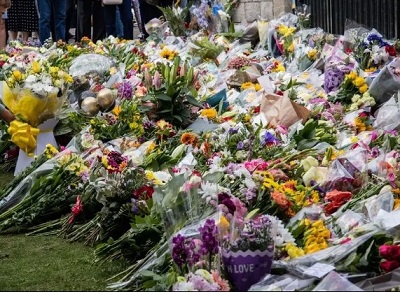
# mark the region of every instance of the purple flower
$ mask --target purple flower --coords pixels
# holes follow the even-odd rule
[[[325,71],[324,88],[326,93],[329,93],[338,89],[343,81],[345,77],[345,73],[348,73],[336,68],[328,68],[326,72]]]
[[[373,147],[371,150],[371,157],[374,158],[378,157],[380,153],[379,148],[377,147]]]
[[[215,221],[212,219],[207,219],[204,226],[199,228],[199,231],[201,236],[202,242],[201,251],[203,255],[212,254],[217,254],[219,250],[219,246],[217,238],[218,230],[217,226],[215,225]]]
[[[244,142],[240,141],[237,143],[237,148],[238,150],[242,150],[244,147]]]
[[[267,145],[276,144],[279,142],[277,138],[274,135],[267,131],[261,138],[261,146],[263,146],[263,147]]]
[[[228,131],[228,132],[230,135],[238,133],[238,129],[232,128],[231,127]]]
[[[132,84],[128,81],[122,81],[118,86],[118,96],[122,99],[124,99],[131,100],[133,95],[133,91]]]
[[[176,264],[180,267],[182,267],[187,261],[187,250],[185,244],[185,242],[186,238],[179,234],[173,238],[172,241],[173,245],[172,250],[172,258]]]

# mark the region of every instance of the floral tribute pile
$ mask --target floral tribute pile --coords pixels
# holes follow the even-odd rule
[[[118,290],[226,291],[231,290],[355,290],[390,289],[400,287],[400,163],[399,130],[400,43],[386,39],[374,30],[348,28],[344,36],[335,37],[318,29],[307,29],[308,15],[301,12],[270,21],[259,21],[248,27],[234,26],[230,14],[235,3],[212,4],[203,1],[190,9],[164,8],[167,24],[155,19],[146,25],[150,35],[146,42],[120,40],[111,37],[95,44],[86,38],[75,44],[55,43],[40,47],[12,42],[0,56],[4,83],[3,102],[18,115],[15,122],[30,125],[30,132],[35,135],[35,128],[49,116],[37,115],[36,110],[60,120],[54,132],[60,145],[50,145],[0,193],[0,232],[57,235],[70,242],[79,241],[94,247],[98,262],[124,258],[133,264],[126,271],[113,277],[108,288]],[[15,149],[10,139],[30,154],[37,146],[20,136],[18,143],[13,139],[15,124],[2,124],[1,158],[9,164]],[[30,114],[23,99],[37,104]],[[183,23],[187,13],[191,13],[191,23]]]

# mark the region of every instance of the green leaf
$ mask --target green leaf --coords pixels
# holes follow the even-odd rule
[[[369,246],[362,257],[360,259],[359,264],[362,266],[368,266],[369,264],[368,258],[372,248],[374,244],[374,240],[372,240]]]
[[[143,288],[148,289],[149,289],[155,286],[156,285],[156,281],[152,280],[148,280],[150,281],[145,281],[142,286]]]
[[[189,103],[194,106],[198,107],[203,108],[202,104],[197,101],[193,96],[189,95],[187,95],[186,98]]]
[[[172,101],[172,98],[170,96],[163,93],[159,93],[157,94],[156,95],[157,99],[163,100],[166,101]]]
[[[162,277],[155,273],[151,271],[147,270],[143,270],[139,272],[141,273],[140,274],[145,277],[150,277],[154,279],[152,280],[158,281],[162,280]]]
[[[172,109],[166,109],[159,111],[159,113],[167,113],[172,111]]]
[[[297,147],[297,149],[301,151],[302,150],[309,149],[315,146],[319,141],[315,139],[305,139],[298,142]]]
[[[344,266],[350,266],[357,258],[357,252],[355,251],[351,253],[346,259],[344,263]]]
[[[183,121],[182,117],[177,115],[173,115],[174,118],[181,122],[183,122]]]

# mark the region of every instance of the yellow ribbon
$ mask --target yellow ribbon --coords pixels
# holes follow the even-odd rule
[[[9,129],[8,127],[8,132],[11,136],[11,141],[15,144],[21,149],[29,156],[33,156],[33,153],[36,148],[37,143],[36,139],[40,132],[39,128],[35,128],[26,123],[19,121],[15,120],[10,123]]]

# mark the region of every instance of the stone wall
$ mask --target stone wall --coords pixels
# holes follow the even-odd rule
[[[269,20],[276,18],[282,13],[291,11],[291,0],[239,0],[240,2],[234,14],[233,19],[235,23],[250,23],[261,18]]]

